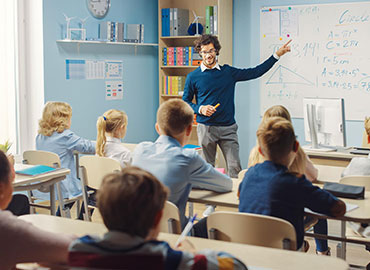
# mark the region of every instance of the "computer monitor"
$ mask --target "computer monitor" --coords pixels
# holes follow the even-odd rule
[[[345,119],[344,102],[344,98],[304,98],[303,101],[304,122],[305,140],[312,143],[310,149],[316,149],[321,150],[330,149],[335,150],[339,147],[346,147],[346,138]]]

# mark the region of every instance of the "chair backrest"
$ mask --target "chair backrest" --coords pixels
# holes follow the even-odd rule
[[[248,169],[245,169],[241,170],[238,174],[238,179],[241,180],[245,177],[244,176]]]
[[[267,247],[288,249],[292,250],[296,250],[296,233],[292,224],[284,220],[279,218],[255,214],[231,212],[225,212],[221,211],[212,213],[207,219],[207,226],[210,238],[219,240]]]
[[[58,155],[52,152],[37,150],[28,150],[23,153],[23,163],[31,165],[43,165],[51,167],[60,168],[61,164],[60,159]]]
[[[364,186],[365,188],[365,190],[370,191],[370,176],[359,176],[356,175],[352,176],[347,176],[340,179],[340,183],[343,184],[358,186]]]
[[[82,169],[84,183],[88,186],[95,189],[99,189],[103,179],[107,174],[112,173],[117,171],[121,171],[121,167],[119,162],[113,159],[105,157],[87,155],[79,158],[79,164]]]
[[[163,212],[163,214],[160,225],[160,231],[163,232],[177,234],[181,234],[181,226],[179,210],[177,206],[171,202],[167,201],[166,201]]]

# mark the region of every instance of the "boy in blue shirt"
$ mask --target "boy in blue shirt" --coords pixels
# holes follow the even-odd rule
[[[240,197],[239,211],[243,212],[267,215],[284,219],[290,222],[294,226],[297,236],[297,248],[301,247],[303,243],[304,233],[304,208],[306,207],[316,212],[336,217],[343,216],[346,210],[345,203],[329,193],[312,184],[304,175],[289,172],[288,167],[295,159],[299,144],[296,139],[292,125],[288,120],[280,117],[273,117],[261,123],[257,131],[257,135],[260,153],[266,158],[265,162],[256,165],[247,171],[243,180],[239,187],[239,199]]]
[[[185,149],[182,147],[188,143],[192,130],[193,116],[194,114],[192,109],[187,103],[180,99],[173,99],[163,103],[158,109],[157,116],[156,130],[160,136],[155,142],[144,142],[139,144],[135,149],[133,154],[132,165],[137,166],[150,172],[154,175],[164,184],[170,189],[169,201],[173,202],[179,209],[182,227],[186,226],[185,209],[189,194],[193,185],[194,186],[218,192],[227,192],[232,190],[232,180],[227,176],[217,171],[209,164],[193,149]],[[195,236],[207,237],[204,220],[194,226]]]

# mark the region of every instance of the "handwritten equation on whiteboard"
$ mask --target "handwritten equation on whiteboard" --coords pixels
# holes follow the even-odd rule
[[[370,115],[370,108],[369,104],[370,98],[370,37],[369,33],[370,25],[370,2],[360,3],[328,4],[309,6],[297,6],[274,7],[274,18],[278,17],[275,12],[280,12],[279,28],[274,35],[266,35],[264,23],[272,9],[266,8],[261,9],[261,15],[260,52],[261,62],[265,60],[288,40],[292,39],[291,52],[285,55],[275,64],[273,68],[260,79],[261,95],[261,114],[269,107],[276,104],[281,104],[287,107],[294,117],[302,117],[303,112],[302,101],[304,97],[341,97],[345,98],[346,118],[352,120],[363,120],[366,115]]]

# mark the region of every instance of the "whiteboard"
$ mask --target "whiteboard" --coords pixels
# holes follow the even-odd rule
[[[292,39],[291,47],[292,51],[281,58],[268,73],[261,77],[260,81],[261,105],[261,114],[272,105],[281,104],[287,107],[293,117],[303,117],[303,97],[344,98],[346,120],[364,120],[365,116],[370,115],[370,2],[358,2],[356,3],[347,3],[269,7],[260,8],[260,54],[261,62],[265,60],[282,45],[290,39]]]

